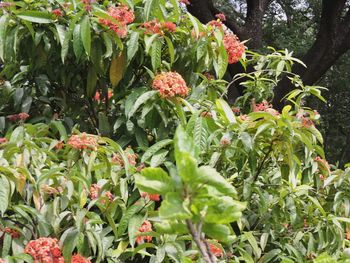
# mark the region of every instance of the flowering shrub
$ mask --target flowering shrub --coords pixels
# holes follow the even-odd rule
[[[223,25],[225,17],[218,13],[216,20],[204,25],[185,11],[189,1],[90,1],[44,1],[13,1],[1,3],[0,34],[0,59],[2,63],[0,90],[0,227],[0,255],[8,262],[247,262],[299,262],[333,260],[345,263],[349,248],[349,167],[344,172],[327,163],[322,147],[323,139],[317,128],[319,114],[303,105],[303,99],[311,94],[321,99],[320,87],[307,87],[290,71],[293,63],[302,63],[286,51],[276,51],[263,55],[248,51],[240,40]],[[293,104],[278,112],[270,103],[275,85],[286,73],[298,88],[286,96]],[[225,101],[228,84],[243,77],[245,92],[232,106]],[[256,71],[229,77],[226,71],[228,63],[239,63]]]

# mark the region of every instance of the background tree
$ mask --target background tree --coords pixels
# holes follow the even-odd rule
[[[306,85],[317,84],[326,86],[330,91],[325,94],[328,105],[317,103],[317,107],[323,114],[322,128],[326,139],[326,147],[328,158],[333,162],[339,161],[341,165],[350,160],[350,154],[344,149],[349,133],[348,125],[334,125],[335,119],[344,121],[349,113],[346,109],[341,110],[341,105],[346,105],[349,77],[347,73],[349,70],[347,61],[350,45],[350,13],[349,9],[350,1],[343,0],[337,1],[292,0],[282,1],[277,0],[237,1],[204,0],[206,1],[193,0],[188,7],[190,12],[203,22],[207,22],[215,18],[215,14],[222,12],[226,15],[227,20],[224,24],[238,35],[241,40],[249,40],[246,45],[253,49],[260,49],[264,46],[272,46],[278,48],[286,48],[293,51],[308,66],[297,65],[293,68],[294,72],[300,75]],[[282,108],[281,100],[292,88],[288,79],[283,79],[278,85],[275,91],[274,105],[278,108]],[[243,69],[239,65],[228,67],[232,76]],[[231,88],[230,96],[235,98],[237,95],[236,88]],[[238,87],[239,92],[243,91]],[[331,139],[336,134],[335,138]]]

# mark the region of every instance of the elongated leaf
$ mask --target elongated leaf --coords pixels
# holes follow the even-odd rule
[[[80,24],[76,24],[74,28],[73,35],[73,47],[74,53],[77,59],[80,59],[81,55],[82,56],[84,48],[83,43],[81,37],[81,28]]]
[[[132,205],[134,206],[130,206],[124,213],[120,221],[118,228],[118,236],[120,236],[124,233],[128,226],[130,220],[141,208],[141,206],[137,205]]]
[[[88,71],[87,80],[86,90],[87,94],[88,97],[92,97],[94,94],[96,90],[97,78],[97,74],[95,70],[94,66],[90,66]]]
[[[9,19],[9,15],[7,14],[3,14],[0,18],[0,58],[3,62],[4,58],[4,56],[6,33],[7,28]]]
[[[170,144],[174,141],[170,139],[166,139],[161,141],[160,141],[153,145],[149,148],[147,150],[144,154],[141,159],[141,162],[145,162],[146,161],[150,158],[157,152],[161,149]]]
[[[0,180],[1,185],[0,190],[0,210],[1,216],[3,216],[7,209],[10,201],[10,184],[6,177],[1,175]]]
[[[180,194],[171,192],[167,193],[165,197],[159,210],[159,214],[161,218],[168,219],[180,219],[178,220],[191,218],[191,214],[189,210],[185,205],[184,207],[183,201]]]
[[[126,60],[125,55],[124,53],[120,53],[116,58],[112,59],[109,74],[110,80],[113,87],[117,86],[120,81],[123,77],[125,71],[126,65]]]
[[[90,20],[88,16],[86,15],[85,15],[82,20],[80,24],[81,28],[81,37],[84,48],[88,56],[90,55],[91,51],[91,33]]]
[[[227,102],[222,99],[217,99],[216,102],[216,104],[218,111],[222,117],[226,124],[235,123],[236,123],[236,119],[234,114]]]
[[[127,59],[128,63],[133,59],[135,55],[138,50],[139,45],[138,43],[139,37],[139,33],[134,31],[130,34],[130,38],[127,43]]]
[[[139,108],[139,107],[157,94],[157,91],[152,90],[144,93],[140,96],[139,97],[135,102],[133,106],[129,112],[128,113],[128,118],[131,118],[134,114]]]
[[[153,71],[156,72],[161,65],[161,57],[162,47],[162,43],[160,39],[156,39],[153,43],[152,45],[151,56],[151,60]]]
[[[47,23],[52,23],[53,22],[52,18],[52,14],[48,13],[49,12],[35,11],[25,11],[18,13],[16,16],[24,20],[36,23],[40,23],[44,24]]]

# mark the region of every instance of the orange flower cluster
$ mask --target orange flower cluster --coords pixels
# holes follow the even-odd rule
[[[79,254],[74,254],[71,259],[71,263],[90,263],[92,262],[88,259],[84,257]]]
[[[90,199],[92,200],[96,199],[100,196],[101,188],[100,186],[96,184],[92,184],[90,188]],[[112,202],[114,198],[113,194],[109,191],[105,191],[102,196],[108,198],[110,202]],[[105,203],[105,200],[103,200],[102,203]]]
[[[69,139],[67,143],[68,144],[72,146],[73,148],[78,149],[89,149],[96,150],[98,145],[97,137],[96,136],[84,133],[83,133],[79,135],[72,135]]]
[[[176,72],[167,72],[159,74],[155,77],[152,84],[152,88],[159,91],[160,96],[164,98],[171,98],[177,96],[177,95],[183,97],[187,96],[189,92],[189,89],[181,75]]]
[[[151,201],[160,201],[160,195],[158,194],[151,194],[144,192],[142,194],[141,192],[141,197],[145,199],[147,198]]]
[[[6,117],[9,119],[9,120],[14,122],[20,120],[24,121],[25,120],[29,117],[29,114],[28,114],[24,112],[22,112],[22,113],[10,115]]]
[[[112,30],[121,38],[125,38],[127,34],[127,25],[131,23],[135,20],[135,16],[132,10],[131,10],[125,5],[120,5],[117,7],[110,7],[108,10],[108,14],[114,19],[118,21],[118,23],[112,22],[111,20],[105,19],[99,19],[100,24],[104,25],[108,27]]]
[[[221,257],[223,256],[223,252],[221,248],[213,244],[209,243],[209,247],[212,254],[217,257]]]
[[[47,263],[64,263],[64,258],[63,258],[61,250],[58,244],[58,240],[56,239],[43,237],[38,239],[29,241],[24,250],[24,253],[28,254],[32,256],[34,260],[34,262]]]
[[[131,152],[131,150],[127,149],[124,152],[128,160],[128,162],[131,166],[135,166],[137,162],[138,155],[135,153]],[[126,166],[125,165],[124,161],[121,155],[118,153],[119,154],[114,154],[112,158],[112,162],[118,164],[122,167]]]
[[[278,111],[272,108],[272,104],[270,104],[265,100],[264,99],[261,103],[257,104],[256,105],[255,101],[252,102],[253,108],[253,112],[258,112],[263,111],[271,114],[275,116],[279,116],[281,114]]]
[[[241,42],[240,41],[237,36],[231,33],[226,33],[223,40],[225,49],[227,50],[229,64],[232,64],[238,62],[242,57],[244,53],[246,48],[244,44]]]
[[[7,138],[0,138],[0,144],[5,143],[8,141]]]
[[[12,238],[15,239],[20,237],[20,233],[16,230],[12,229],[8,227],[3,228],[5,229],[0,229],[0,232],[6,233],[11,235]]]
[[[16,5],[14,3],[8,2],[0,2],[0,8],[6,8]]]
[[[138,228],[139,233],[145,232],[149,232],[152,231],[152,227],[151,223],[147,220],[144,221],[144,222],[139,229]],[[152,236],[138,236],[136,239],[136,243],[138,244],[142,244],[146,239],[147,242],[151,242],[152,240]]]
[[[310,119],[310,114],[307,112],[302,111],[304,110],[299,110],[296,116],[301,122],[301,126],[305,128],[309,128],[315,125],[312,119]],[[315,116],[319,115],[317,111],[315,114]]]
[[[55,9],[51,11],[52,14],[57,17],[62,17],[63,15],[62,11],[59,9]]]
[[[159,22],[156,18],[155,20],[149,21],[142,24],[141,27],[145,28],[145,34],[164,34],[164,31],[173,32],[176,30],[176,24],[173,23],[168,21],[163,22]]]

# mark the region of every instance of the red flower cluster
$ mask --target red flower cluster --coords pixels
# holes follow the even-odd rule
[[[224,14],[222,13],[218,13],[220,14],[216,14],[215,17],[221,21],[223,22],[226,21],[226,18]]]
[[[138,230],[140,234],[141,233],[144,232],[148,232],[152,231],[152,227],[151,223],[147,220],[144,221],[144,222]],[[136,242],[137,244],[141,244],[146,240],[148,242],[152,241],[152,236],[139,236],[136,238]]]
[[[7,263],[3,260],[5,259],[0,258],[0,263]]]
[[[92,184],[90,188],[90,199],[92,200],[96,199],[100,196],[101,188],[100,186],[96,184]],[[102,196],[108,198],[110,202],[113,201],[114,197],[112,193],[109,191],[105,191]],[[105,203],[105,200],[103,200],[102,203]]]
[[[145,28],[145,34],[164,34],[164,31],[173,32],[176,30],[176,24],[173,23],[168,21],[163,22],[159,22],[156,18],[155,20],[149,21],[142,24],[141,27]]]
[[[0,144],[6,143],[8,141],[7,138],[0,138]]]
[[[55,144],[55,149],[59,150],[63,148],[64,146],[64,142],[62,141],[58,141],[56,145]]]
[[[63,15],[62,11],[59,9],[55,9],[51,11],[52,14],[57,17],[62,17]]]
[[[226,136],[224,135],[220,140],[220,144],[223,146],[229,146],[231,144],[231,140]]]
[[[74,254],[71,259],[71,263],[90,263],[92,262],[88,259],[84,257],[79,254]]]
[[[212,254],[217,257],[221,257],[223,256],[223,252],[221,248],[213,244],[209,243],[209,247]]]
[[[15,239],[20,237],[20,233],[16,230],[12,229],[8,227],[3,228],[5,229],[0,229],[0,232],[6,233],[11,235],[12,238]]]
[[[255,101],[252,102],[253,108],[253,112],[258,112],[263,111],[271,114],[275,116],[279,116],[281,114],[278,111],[272,108],[272,104],[270,104],[265,100],[264,99],[261,103],[257,104],[256,105]]]
[[[68,144],[72,146],[73,148],[78,149],[89,149],[96,150],[98,145],[97,138],[96,136],[84,133],[83,133],[79,135],[72,135],[69,139],[67,143]]]
[[[58,240],[56,239],[43,237],[38,239],[29,241],[24,250],[24,253],[28,254],[32,256],[34,260],[34,262],[47,263],[64,263],[64,258],[63,258],[61,250],[58,244]]]
[[[22,121],[26,120],[29,116],[30,115],[24,112],[22,112],[22,113],[10,115],[6,117],[9,119],[9,120],[14,122],[17,121],[22,120]]]
[[[161,97],[166,98],[171,98],[176,96],[177,95],[183,97],[187,96],[189,92],[189,90],[184,80],[181,75],[176,72],[166,72],[158,75],[154,78],[152,85],[153,89],[158,90]]]
[[[117,7],[110,7],[108,10],[108,14],[114,19],[118,21],[118,23],[112,22],[111,20],[105,19],[101,19],[99,20],[100,24],[104,25],[108,27],[112,30],[121,38],[122,38],[126,37],[127,33],[127,25],[133,22],[135,18],[133,11],[129,9],[126,5],[120,5]]]
[[[246,48],[244,44],[241,42],[239,40],[237,36],[231,33],[226,33],[223,40],[224,44],[224,46],[228,54],[229,65],[230,64],[232,64],[238,62],[242,57],[244,53]]]
[[[151,201],[160,201],[160,195],[158,194],[151,194],[144,192],[142,194],[141,192],[141,197],[145,199],[147,198]]]

